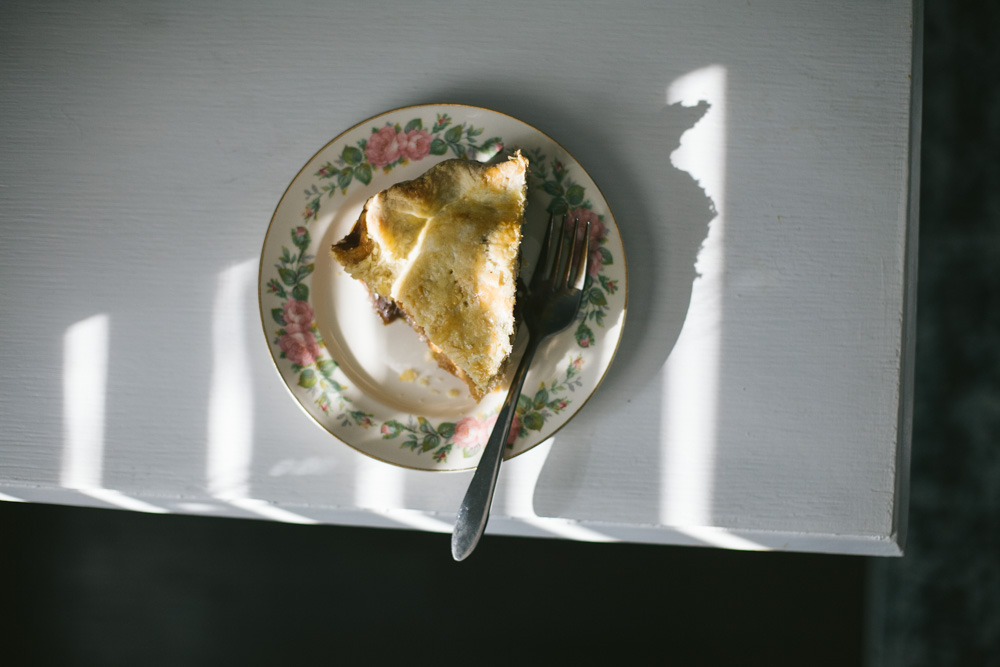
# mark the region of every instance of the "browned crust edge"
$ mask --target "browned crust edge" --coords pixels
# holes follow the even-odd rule
[[[372,253],[374,246],[374,242],[367,232],[367,202],[357,221],[353,226],[349,234],[332,246],[331,250],[335,257],[342,265],[347,266],[356,264]]]

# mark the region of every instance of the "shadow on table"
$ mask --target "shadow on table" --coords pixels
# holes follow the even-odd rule
[[[580,442],[594,443],[590,448],[554,445],[539,477],[534,499],[536,513],[543,516],[563,516],[572,506],[574,514],[580,511],[580,502],[627,501],[639,486],[660,491],[662,460],[659,414],[638,413],[629,405],[637,390],[659,394],[646,405],[664,405],[663,385],[655,380],[673,349],[687,316],[696,273],[695,262],[715,213],[713,203],[691,176],[672,165],[667,157],[679,146],[681,136],[701,119],[709,108],[706,102],[693,107],[672,105],[663,108],[657,145],[664,156],[662,170],[657,179],[668,205],[651,206],[648,195],[635,189],[639,179],[627,173],[627,156],[614,156],[608,173],[629,175],[616,183],[626,194],[617,219],[626,250],[629,273],[627,322],[614,364],[600,389],[601,411],[582,411],[564,432],[564,445]],[[631,439],[623,448],[601,446],[619,440],[624,419],[639,420],[647,425],[632,430],[649,436]],[[637,520],[659,523],[661,507],[649,503],[643,508],[629,509]],[[588,468],[620,472],[619,480],[588,478]],[[589,516],[601,517],[600,507],[586,508]],[[600,463],[600,458],[615,457],[615,462]],[[565,489],[576,491],[568,496]]]
[[[629,403],[637,391],[663,393],[659,382],[653,382],[676,343],[689,309],[697,255],[707,235],[708,224],[715,216],[715,206],[691,176],[672,165],[668,156],[680,145],[681,136],[701,119],[710,107],[705,101],[696,106],[668,105],[647,117],[652,131],[648,143],[638,148],[661,157],[639,161],[630,153],[635,149],[617,141],[614,129],[594,125],[592,117],[614,118],[616,101],[610,96],[593,95],[587,108],[553,102],[542,90],[468,80],[430,96],[428,100],[456,102],[489,108],[514,116],[547,133],[569,151],[596,180],[614,216],[625,250],[629,277],[626,325],[614,362],[599,389],[601,410],[583,410],[555,437],[565,444],[552,447],[535,486],[534,509],[539,516],[563,516],[580,512],[582,506],[612,495],[627,496],[639,486],[658,489],[660,482],[660,444],[658,415],[630,415]],[[600,445],[618,440],[623,419],[640,419],[649,423],[649,437],[630,442],[626,460],[621,449]],[[589,469],[620,470],[621,480],[589,478]],[[660,508],[650,503],[639,520],[658,521]],[[661,164],[659,174],[639,174],[636,164]],[[659,185],[656,192],[642,191],[641,184],[653,180]],[[603,457],[615,457],[614,466],[599,463]]]

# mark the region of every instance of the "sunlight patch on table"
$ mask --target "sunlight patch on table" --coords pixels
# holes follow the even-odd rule
[[[587,542],[613,542],[619,540],[583,526],[572,520],[555,517],[543,517],[536,514],[533,501],[535,489],[545,463],[553,447],[557,445],[558,436],[554,436],[527,452],[504,463],[498,483],[503,499],[502,511],[510,517],[556,537]]]
[[[453,525],[430,516],[418,510],[400,509],[371,509],[373,513],[409,527],[418,530],[439,533],[451,533],[453,529]]]
[[[414,529],[440,533],[450,533],[453,526],[419,511],[404,508],[407,470],[367,458],[359,460],[355,469],[354,482],[354,505],[395,522]]]
[[[251,259],[229,267],[219,274],[213,307],[212,338],[213,363],[210,383],[206,467],[206,478],[209,495],[234,507],[267,519],[286,523],[307,524],[319,523],[315,519],[284,509],[266,501],[250,497],[250,475],[253,458],[254,418],[253,383],[250,371],[251,363],[247,335],[248,305],[252,304],[256,295],[257,261]]]
[[[388,465],[384,463],[366,458],[358,461],[355,471],[354,480],[354,506],[371,510],[394,510],[405,506],[404,499],[406,471],[402,468]]]
[[[238,497],[226,499],[226,502],[232,506],[260,516],[264,518],[285,523],[309,525],[318,524],[318,520],[293,512],[263,500],[249,498]]]
[[[606,543],[619,542],[619,539],[583,526],[575,521],[567,519],[535,516],[536,517],[517,517],[521,522],[551,534],[556,537],[577,541]]]
[[[706,526],[693,526],[691,527],[673,527],[675,531],[693,538],[707,545],[726,549],[758,551],[769,551],[771,548],[750,540],[733,534],[725,529]]]
[[[79,489],[81,493],[95,499],[120,508],[132,511],[157,514],[168,514],[169,510],[127,495],[115,490],[100,488],[88,488],[84,489]]]
[[[660,419],[666,448],[661,459],[661,522],[668,525],[703,525],[711,519],[713,493],[721,327],[724,266],[726,142],[726,69],[720,65],[712,65],[691,72],[675,80],[666,91],[666,104],[696,105],[704,100],[710,107],[698,123],[681,137],[680,147],[671,154],[671,162],[677,168],[688,173],[697,181],[714,204],[715,216],[710,223],[707,237],[698,255],[695,267],[697,276],[692,286],[691,305],[683,329],[665,365],[664,387],[665,403]]]
[[[110,325],[109,315],[101,313],[79,321],[67,328],[63,342],[63,408],[64,448],[60,474],[61,487],[75,490],[89,497],[119,508],[150,513],[167,513],[164,509],[114,490],[103,488],[103,474]]]
[[[108,369],[109,319],[108,314],[98,314],[71,325],[65,333],[63,343],[63,411],[64,447],[59,484],[68,488],[100,488],[103,471],[106,386]]]
[[[230,267],[220,273],[217,281],[212,319],[212,366],[209,397],[206,475],[208,491],[212,496],[228,499],[247,497],[249,492],[249,477],[252,458],[254,408],[246,325],[247,307],[252,301],[257,275],[257,262],[250,260]]]

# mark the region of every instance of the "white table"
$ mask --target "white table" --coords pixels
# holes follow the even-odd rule
[[[339,132],[387,109],[428,102],[457,102],[502,110],[550,134],[571,152],[599,183],[621,229],[629,265],[629,313],[618,357],[595,397],[554,439],[505,464],[488,533],[881,555],[900,555],[905,534],[913,360],[920,99],[920,5],[909,2],[520,2],[369,2],[361,3],[130,2],[6,3],[0,8],[0,370],[0,499],[281,520],[449,531],[471,473],[426,473],[380,464],[339,443],[309,420],[288,395],[268,356],[257,310],[257,262],[268,221],[287,184],[311,155]]]

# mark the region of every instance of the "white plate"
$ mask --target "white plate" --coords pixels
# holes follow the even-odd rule
[[[458,156],[486,161],[502,159],[518,148],[530,161],[529,191],[522,249],[522,279],[531,275],[550,209],[592,219],[592,270],[578,322],[543,345],[534,359],[518,406],[517,435],[506,454],[508,459],[544,441],[580,410],[604,377],[619,343],[626,310],[627,281],[624,252],[614,219],[595,183],[574,158],[548,136],[517,119],[487,109],[458,105],[423,105],[394,110],[366,120],[333,139],[300,170],[277,205],[265,238],[260,261],[259,299],[262,322],[268,346],[280,376],[305,412],[336,438],[374,458],[408,468],[443,471],[475,468],[507,386],[474,403],[464,383],[439,368],[412,330],[402,320],[384,327],[370,306],[365,287],[345,274],[328,249],[350,231],[367,198],[395,183],[415,178],[439,161]],[[512,372],[527,335],[521,331],[510,367]]]

